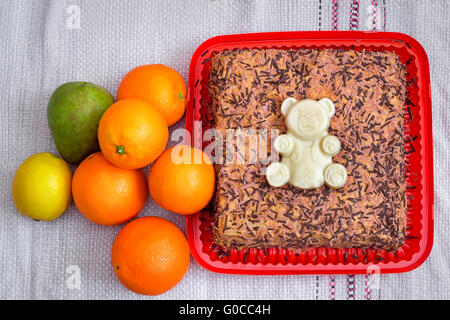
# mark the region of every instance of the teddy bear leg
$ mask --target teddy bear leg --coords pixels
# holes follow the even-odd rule
[[[347,180],[347,173],[346,169],[343,165],[336,163],[331,163],[325,168],[324,173],[324,180],[326,185],[332,188],[340,188],[344,186]]]
[[[284,164],[279,162],[274,162],[269,165],[266,170],[266,178],[269,184],[270,185],[274,187],[280,187],[284,185],[288,182],[289,182],[290,176],[290,171],[288,167]]]

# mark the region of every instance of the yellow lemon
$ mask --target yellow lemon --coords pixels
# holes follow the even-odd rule
[[[68,164],[62,159],[57,156],[50,153],[38,153],[27,158],[18,169],[14,177],[12,190],[14,202],[18,211],[24,215],[39,220],[52,220],[58,218],[67,208],[71,202],[71,187],[72,173]]]

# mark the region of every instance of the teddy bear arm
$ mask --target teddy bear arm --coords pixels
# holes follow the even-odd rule
[[[341,146],[339,139],[335,136],[326,134],[328,135],[323,136],[320,143],[321,150],[327,155],[330,156],[334,156],[340,152]]]
[[[274,150],[283,156],[287,156],[291,155],[294,150],[295,144],[295,143],[292,137],[287,134],[282,134],[275,139],[274,144]]]

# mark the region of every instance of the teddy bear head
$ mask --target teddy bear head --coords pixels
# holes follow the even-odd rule
[[[330,124],[330,120],[335,112],[335,107],[333,102],[327,98],[323,98],[318,101],[310,99],[306,99],[298,101],[294,98],[286,98],[281,105],[281,112],[285,118],[286,126],[294,135],[303,140],[313,140],[327,132]]]

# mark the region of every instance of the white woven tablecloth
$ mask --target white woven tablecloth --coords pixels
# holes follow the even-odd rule
[[[48,98],[57,86],[68,81],[90,81],[105,87],[114,95],[125,72],[138,65],[161,62],[176,69],[187,80],[190,58],[197,47],[208,38],[219,34],[299,30],[350,30],[351,0],[253,1],[199,0],[195,1],[81,0],[0,0],[0,185],[0,299],[148,299],[126,290],[116,278],[110,260],[111,244],[121,227],[104,227],[92,224],[81,216],[73,205],[62,217],[50,223],[33,221],[20,215],[15,209],[11,193],[12,178],[20,163],[32,154],[45,151],[57,153],[47,125],[46,112]],[[334,278],[336,299],[367,298],[367,288],[372,299],[450,298],[450,281],[449,272],[450,182],[449,151],[445,146],[450,135],[450,123],[447,109],[450,98],[449,80],[450,68],[450,1],[427,1],[361,0],[357,11],[353,10],[353,29],[369,30],[368,22],[374,5],[379,9],[379,30],[405,32],[416,38],[427,51],[431,68],[433,110],[435,189],[435,243],[429,259],[417,270],[404,274],[382,275],[378,284],[367,286],[365,276],[253,276],[215,274],[204,269],[192,259],[188,273],[177,287],[157,299],[328,299]],[[140,216],[151,215],[164,216],[185,230],[184,218],[161,209],[150,200]],[[74,274],[80,276],[79,289],[76,281],[72,282]],[[173,128],[185,126],[183,120]]]

